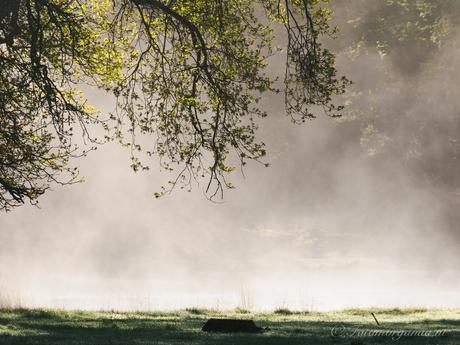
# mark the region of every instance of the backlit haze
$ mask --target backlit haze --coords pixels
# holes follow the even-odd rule
[[[207,180],[195,185],[191,193],[179,189],[157,201],[152,194],[176,176],[159,170],[157,159],[145,157],[152,170],[135,174],[130,167],[129,151],[114,143],[104,145],[75,162],[86,182],[66,187],[55,186],[39,200],[40,209],[27,204],[11,212],[0,214],[0,295],[17,306],[83,309],[145,310],[196,308],[230,309],[238,307],[271,310],[282,308],[301,310],[327,310],[351,307],[460,307],[459,284],[459,226],[444,199],[447,192],[409,174],[400,160],[372,158],[360,144],[361,130],[354,123],[327,118],[321,110],[317,111],[318,118],[301,126],[294,125],[282,115],[283,97],[269,95],[264,101],[270,116],[260,120],[260,140],[266,143],[270,168],[250,162],[242,174],[238,168],[228,178],[237,189],[225,191],[223,203],[212,203],[203,196]],[[381,58],[377,54],[354,64],[344,57],[337,59],[338,71],[357,83],[351,87],[356,89],[378,75],[373,60]],[[84,93],[103,114],[113,110],[114,100],[102,93],[92,93],[88,90]],[[95,137],[104,133],[94,128]]]

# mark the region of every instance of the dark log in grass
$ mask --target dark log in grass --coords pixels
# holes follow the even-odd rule
[[[226,333],[247,332],[255,333],[262,332],[268,330],[268,328],[257,327],[252,320],[227,319],[217,319],[211,318],[204,324],[201,330],[205,332],[222,332]]]

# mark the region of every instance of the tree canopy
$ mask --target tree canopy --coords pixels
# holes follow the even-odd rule
[[[100,123],[107,131],[106,140],[117,140],[132,150],[132,169],[148,169],[135,154],[141,150],[160,157],[162,167],[176,173],[177,178],[155,195],[159,197],[181,183],[181,188],[190,187],[193,180],[204,177],[208,179],[206,190],[210,198],[233,186],[225,181],[225,175],[235,169],[225,162],[229,155],[235,154],[242,166],[249,160],[259,161],[265,154],[264,144],[256,140],[257,118],[268,116],[257,104],[264,92],[284,92],[287,115],[297,124],[313,117],[310,106],[322,106],[328,115],[335,116],[342,107],[333,106],[332,95],[343,93],[350,82],[344,77],[337,79],[333,54],[318,43],[321,35],[333,36],[338,29],[329,27],[330,11],[319,6],[320,0],[229,0],[192,0],[1,0],[0,21],[0,209],[9,210],[29,200],[33,203],[50,187],[50,183],[66,184],[79,181],[78,171],[70,166],[72,159],[87,154],[82,143],[96,143],[89,126]],[[116,96],[116,108],[107,119],[90,105],[78,88],[85,83]],[[284,83],[266,75],[267,59],[274,54],[286,54]],[[275,46],[273,24],[283,28],[287,39],[284,46]],[[147,149],[141,148],[135,138],[141,134],[152,134],[153,140]],[[83,140],[74,137],[74,132],[82,132]]]
[[[346,37],[341,37],[341,47],[337,50],[342,58],[347,56],[349,64],[366,64],[372,55],[372,78],[365,76],[365,81],[352,87],[345,96],[347,107],[341,120],[353,121],[359,125],[362,133],[361,144],[372,157],[400,161],[414,177],[423,180],[441,190],[446,190],[458,201],[460,182],[458,172],[460,168],[460,118],[457,104],[460,87],[458,75],[458,45],[460,2],[453,0],[405,0],[401,1],[383,0],[374,1],[369,0],[361,3],[361,8],[349,8],[341,12],[351,25]]]

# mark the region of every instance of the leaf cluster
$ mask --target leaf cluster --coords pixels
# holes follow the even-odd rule
[[[111,139],[117,139],[133,150],[133,170],[148,169],[134,154],[142,149],[136,141],[136,134],[153,134],[156,142],[147,149],[147,154],[161,156],[161,166],[169,171],[178,170],[177,179],[170,182],[170,188],[156,194],[157,198],[170,191],[180,182],[182,188],[191,188],[191,182],[201,177],[210,176],[206,188],[211,198],[232,185],[225,181],[225,175],[236,168],[225,162],[230,155],[235,154],[241,167],[251,160],[259,161],[266,155],[264,144],[256,141],[257,118],[268,116],[258,105],[262,93],[283,91],[286,96],[286,112],[296,123],[314,117],[308,110],[310,106],[324,106],[327,112],[337,110],[331,102],[331,95],[343,93],[348,79],[336,80],[333,55],[316,41],[319,35],[336,33],[327,24],[331,12],[314,6],[319,1],[258,1],[258,6],[263,8],[269,21],[283,23],[288,33],[286,73],[284,91],[275,87],[276,79],[268,78],[263,71],[267,66],[267,59],[280,50],[272,45],[274,34],[270,24],[263,25],[255,14],[255,5],[247,1],[171,1],[167,4],[152,0],[123,1],[106,20],[112,29],[107,40],[123,53],[116,64],[119,68],[105,83],[106,90],[114,93],[118,98],[118,110],[111,116],[116,125],[108,129],[113,130]],[[125,139],[125,127],[132,136]]]
[[[76,147],[72,143],[72,124],[78,123],[85,132],[87,123],[96,121],[94,117],[95,113],[86,103],[72,85],[79,81],[78,76],[89,66],[87,44],[93,40],[92,28],[81,15],[77,15],[78,4],[73,1],[30,0],[18,1],[6,0],[0,18],[1,27],[0,36],[0,209],[8,210],[23,203],[26,198],[33,203],[37,203],[37,197],[49,189],[49,181],[64,184],[75,182],[77,178],[76,169],[67,167],[69,157],[78,156]],[[56,177],[66,171],[70,177],[61,183]]]
[[[136,154],[141,151],[161,157],[160,166],[178,176],[157,197],[169,192],[178,184],[190,190],[193,181],[208,177],[206,191],[211,198],[234,186],[224,180],[226,175],[235,169],[235,164],[228,163],[231,156],[235,156],[239,165],[244,166],[250,160],[260,161],[266,154],[264,143],[256,141],[257,119],[268,115],[258,105],[262,93],[283,91],[286,96],[286,112],[297,124],[315,116],[308,110],[312,106],[323,106],[328,114],[342,109],[331,104],[332,94],[342,94],[349,82],[346,78],[337,79],[333,55],[316,41],[320,35],[334,35],[336,31],[328,26],[331,11],[318,7],[319,0],[259,0],[255,2],[244,0],[217,1],[161,0],[4,0],[5,9],[0,16],[1,133],[0,204],[5,210],[23,203],[27,198],[33,202],[48,188],[51,181],[63,184],[76,182],[77,173],[68,167],[69,159],[84,154],[79,147],[88,141],[95,142],[88,131],[88,124],[101,123],[107,131],[106,140],[115,140],[132,149],[132,167],[135,171],[149,169]],[[281,48],[273,46],[274,33],[270,22],[281,22],[287,31],[285,89],[275,87],[278,78],[270,78],[264,72],[269,57],[280,52]],[[75,86],[84,82],[116,96],[116,109],[105,122],[100,121],[97,113],[85,100]],[[153,140],[142,148],[136,137],[147,134]],[[262,24],[255,9],[264,10],[269,23]],[[83,140],[75,141],[72,130],[76,125],[81,131]],[[61,183],[57,178],[62,171],[70,172],[70,179]]]
[[[458,65],[458,38],[460,5],[458,1],[419,0],[413,1],[402,1],[382,0],[378,1],[367,1],[361,12],[356,11],[350,15],[349,22],[353,27],[348,47],[343,50],[354,62],[363,61],[370,55],[378,53],[381,58],[375,59],[374,76],[346,95],[348,105],[343,118],[358,122],[362,130],[361,143],[368,151],[371,156],[393,157],[406,166],[413,176],[424,180],[433,185],[445,187],[458,195],[460,184],[458,176],[459,163],[460,121],[457,104],[457,95],[460,88],[457,75]]]

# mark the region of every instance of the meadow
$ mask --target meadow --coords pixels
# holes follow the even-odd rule
[[[260,312],[239,308],[229,311],[190,309],[160,312],[70,311],[46,309],[4,308],[0,312],[0,344],[4,345],[45,344],[74,345],[87,344],[92,345],[157,344],[295,344],[346,344],[357,345],[380,344],[425,344],[452,345],[460,343],[460,310],[412,308],[408,309],[354,309],[325,312],[295,312],[288,309],[280,309],[269,312]],[[201,331],[201,327],[210,318],[252,319],[257,326],[270,329],[260,333],[208,333]]]

